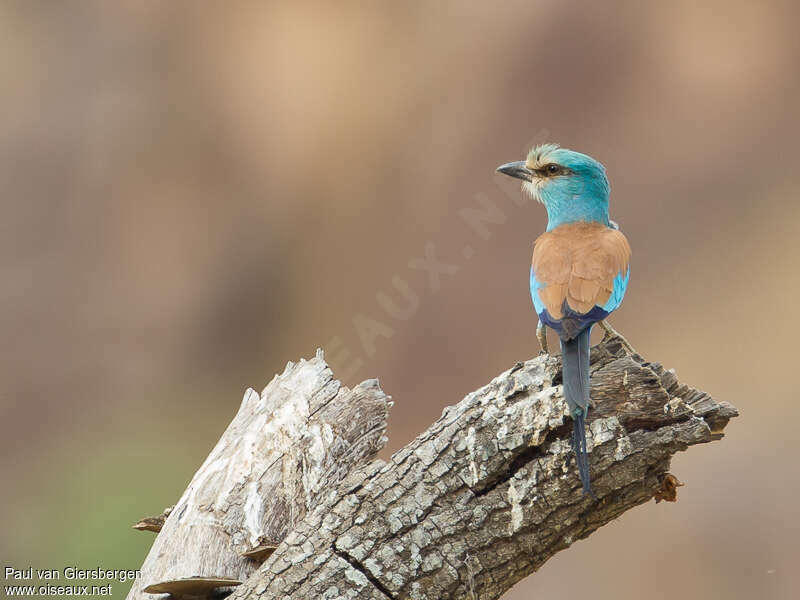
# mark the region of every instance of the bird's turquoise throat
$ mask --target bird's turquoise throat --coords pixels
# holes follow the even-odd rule
[[[588,197],[564,193],[560,190],[542,190],[542,199],[547,211],[548,219],[547,231],[550,231],[561,225],[578,222],[596,222],[609,226],[608,199],[601,197]]]

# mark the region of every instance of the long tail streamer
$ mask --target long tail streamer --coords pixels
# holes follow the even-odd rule
[[[585,423],[590,401],[590,375],[589,371],[590,347],[590,327],[579,333],[575,338],[561,341],[564,391],[565,396],[573,422],[572,444],[584,493],[594,497],[590,482],[589,461],[586,440]]]
[[[589,462],[586,443],[585,426],[585,417],[583,409],[579,408],[574,411],[572,416],[573,420],[573,432],[572,443],[580,478],[582,483],[584,493],[593,497],[595,496],[590,483]]]

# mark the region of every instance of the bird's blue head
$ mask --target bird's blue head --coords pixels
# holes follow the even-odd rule
[[[526,160],[508,163],[498,167],[497,171],[523,180],[523,189],[538,201],[545,205],[548,215],[548,231],[566,223],[581,222],[599,222],[609,226],[608,204],[609,200],[609,185],[604,166],[589,156],[550,143],[533,148],[529,153]]]

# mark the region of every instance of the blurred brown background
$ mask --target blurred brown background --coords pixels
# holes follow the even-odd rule
[[[510,592],[506,598],[796,598],[800,581],[797,350],[800,123],[799,10],[793,2],[617,3],[594,9],[558,1],[381,3],[137,2],[1,2],[0,7],[0,204],[0,332],[1,559],[4,566],[136,568],[153,538],[129,529],[135,520],[173,503],[233,415],[247,386],[261,389],[286,363],[325,347],[335,369],[353,383],[376,375],[395,400],[388,451],[399,449],[460,397],[538,350],[527,286],[531,242],[545,226],[545,210],[531,202],[519,207],[519,187],[493,172],[499,163],[522,158],[531,144],[552,141],[594,155],[609,168],[613,212],[635,248],[629,296],[612,322],[649,358],[676,368],[680,378],[740,407],[724,441],[677,456],[672,471],[686,483],[677,504],[644,505],[562,554]],[[483,240],[458,214],[482,201],[495,202],[505,219]],[[377,297],[380,291],[401,302],[392,279],[400,276],[419,297],[419,307],[403,320],[388,316]],[[426,243],[458,272],[443,275],[438,293],[409,262],[424,257]],[[384,334],[365,348],[353,324],[363,317],[378,320]]]

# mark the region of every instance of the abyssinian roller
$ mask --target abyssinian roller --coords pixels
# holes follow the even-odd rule
[[[550,143],[532,148],[525,161],[511,162],[498,167],[499,172],[523,180],[523,190],[545,206],[548,217],[547,230],[535,240],[530,275],[530,291],[539,321],[537,333],[543,352],[547,353],[546,326],[552,329],[559,335],[562,352],[564,394],[573,422],[573,447],[584,494],[594,495],[591,487],[585,429],[585,424],[590,402],[590,335],[592,326],[597,322],[609,333],[615,333],[603,320],[621,305],[629,281],[631,249],[626,238],[609,216],[609,184],[604,166],[589,156]]]

